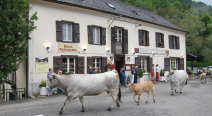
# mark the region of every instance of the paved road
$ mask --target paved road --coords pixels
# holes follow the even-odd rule
[[[212,81],[208,78],[206,84],[201,84],[198,79],[189,79],[188,83],[185,87],[182,94],[176,94],[173,96],[170,95],[171,91],[170,90],[169,83],[159,82],[155,83],[156,103],[152,102],[152,94],[147,105],[145,102],[147,96],[144,92],[141,97],[141,104],[137,106],[133,99],[133,93],[131,92],[125,91],[125,88],[122,88],[122,101],[125,103],[122,103],[120,108],[115,107],[110,113],[107,109],[111,102],[111,97],[106,92],[98,96],[89,97],[85,97],[85,102],[86,112],[81,112],[81,104],[78,98],[70,102],[72,103],[67,105],[66,109],[63,115],[68,116],[141,116],[139,115],[148,116],[212,116]],[[61,108],[66,97],[62,95],[58,96],[31,99],[16,101],[4,102],[0,102],[0,116],[31,116],[41,114],[45,116],[57,116],[59,111]]]

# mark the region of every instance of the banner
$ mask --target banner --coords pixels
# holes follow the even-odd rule
[[[58,51],[63,52],[78,52],[78,45],[62,44],[58,44]]]
[[[49,69],[48,62],[48,57],[36,57],[36,64],[35,62],[36,66],[36,73],[47,73]]]

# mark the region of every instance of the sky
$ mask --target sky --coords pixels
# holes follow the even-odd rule
[[[211,5],[212,7],[212,0],[192,0],[195,1],[200,1],[208,5]]]

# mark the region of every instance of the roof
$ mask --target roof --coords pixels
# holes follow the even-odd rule
[[[127,17],[142,21],[155,24],[158,25],[163,26],[177,30],[187,32],[187,31],[179,27],[167,20],[160,16],[155,13],[145,10],[141,9],[141,8],[130,5],[117,0],[44,0],[46,1],[55,2],[57,3],[69,5],[84,8],[89,9],[106,13],[120,15],[123,17]]]

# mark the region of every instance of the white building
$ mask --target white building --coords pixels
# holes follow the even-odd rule
[[[55,73],[60,69],[64,72],[72,71],[77,74],[87,74],[88,66],[98,67],[103,72],[108,71],[107,64],[112,58],[112,63],[116,64],[116,70],[119,71],[123,64],[127,64],[127,69],[132,66],[136,65],[145,70],[144,77],[149,77],[152,64],[158,64],[162,70],[164,67],[166,70],[175,69],[186,69],[186,43],[185,36],[187,32],[173,24],[157,14],[123,3],[117,0],[39,0],[30,0],[30,5],[32,9],[29,14],[32,15],[36,10],[39,19],[34,24],[38,27],[30,35],[33,39],[29,41],[28,60],[22,64],[17,72],[17,87],[25,87],[29,95],[39,92],[39,81],[47,79],[48,68],[52,67]],[[36,62],[48,60],[48,64],[47,67],[43,66],[38,67]],[[131,72],[127,70],[127,77]]]

